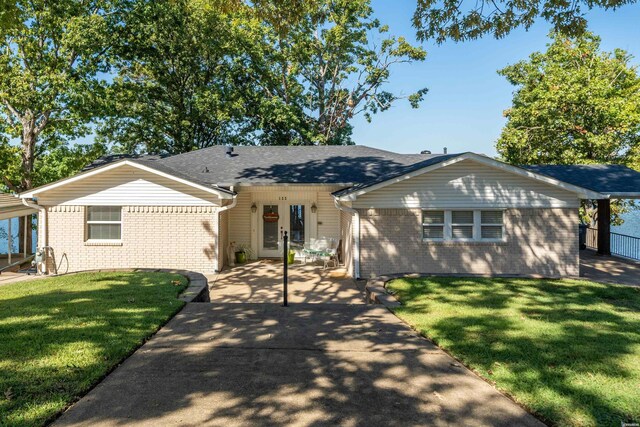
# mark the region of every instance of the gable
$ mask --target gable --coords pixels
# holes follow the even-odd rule
[[[71,182],[59,187],[37,193],[39,205],[100,205],[123,206],[127,205],[150,206],[220,206],[220,199],[214,194],[132,166],[124,165],[77,181]]]
[[[430,208],[482,208],[486,207],[499,208],[516,207],[520,208],[547,207],[579,207],[579,198],[576,193],[554,185],[486,165],[470,159],[466,159],[441,168],[420,174],[371,191],[358,196],[353,202],[353,207],[364,208]]]

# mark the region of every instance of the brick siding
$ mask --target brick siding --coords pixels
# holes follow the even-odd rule
[[[60,266],[61,273],[94,269],[121,268],[173,268],[189,270],[204,273],[212,273],[216,267],[218,218],[217,209],[212,207],[170,207],[126,206],[122,208],[122,244],[93,244],[86,241],[85,206],[56,206],[47,208],[48,245],[52,247],[54,257],[48,265],[49,271],[53,271],[53,261]]]
[[[405,273],[446,274],[517,275],[557,277],[562,276],[577,276],[579,271],[578,238],[578,209],[507,209],[504,214],[506,242],[495,243],[481,242],[426,242],[422,240],[421,209],[361,209],[361,276],[366,279],[380,275]]]

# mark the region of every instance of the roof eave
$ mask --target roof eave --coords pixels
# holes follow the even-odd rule
[[[85,172],[44,185],[19,194],[18,196],[23,199],[33,199],[38,194],[58,188],[73,182],[79,181],[92,176],[120,167],[127,165],[162,176],[166,177],[173,180],[216,195],[222,199],[233,199],[235,192],[225,189],[216,187],[212,188],[205,186],[154,168],[128,159],[124,159],[118,161],[109,163],[105,165],[91,169]]]
[[[487,165],[487,166],[503,170],[559,187],[574,193],[581,199],[608,199],[609,195],[603,194],[587,188],[581,187],[541,174],[533,172],[527,169],[512,165],[493,159],[489,157],[469,152],[466,152],[441,162],[418,169],[409,173],[393,177],[387,180],[355,189],[351,191],[347,190],[345,194],[339,195],[334,194],[334,198],[340,201],[355,201],[359,196],[383,187],[406,180],[431,171],[446,167],[464,160],[470,160]]]

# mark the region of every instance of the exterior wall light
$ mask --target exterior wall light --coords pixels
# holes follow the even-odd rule
[[[313,203],[311,207],[311,212],[315,214],[317,211],[317,207],[315,203]]]
[[[252,213],[256,213],[257,211],[257,207],[255,203],[255,201],[251,206],[251,211]]]

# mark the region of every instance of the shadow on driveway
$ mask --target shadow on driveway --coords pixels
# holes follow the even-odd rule
[[[189,304],[151,340],[58,420],[57,425],[225,425],[343,425],[347,426],[398,425],[447,425],[540,426],[540,422],[409,328],[384,308],[377,306],[338,304],[296,304],[286,308],[273,304]]]

